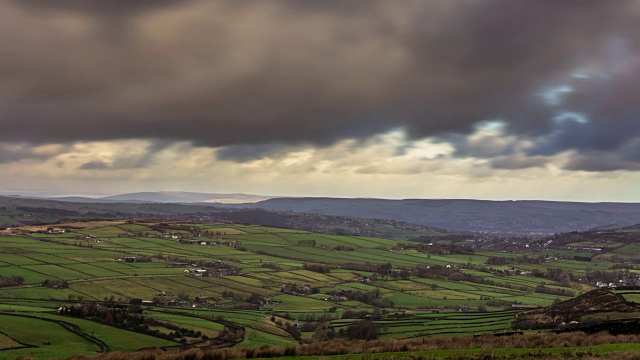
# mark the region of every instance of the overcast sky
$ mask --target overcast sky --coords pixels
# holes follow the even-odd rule
[[[226,1],[168,0],[4,0],[0,2],[0,192],[98,195],[138,191],[176,190],[227,193],[238,192],[267,195],[416,198],[531,199],[640,202],[640,0],[408,0],[398,1],[322,0],[230,0]]]

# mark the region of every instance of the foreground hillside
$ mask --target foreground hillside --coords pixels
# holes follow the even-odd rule
[[[640,356],[640,335],[623,335],[615,336],[604,334],[586,337],[583,333],[564,334],[558,335],[550,333],[530,333],[525,335],[505,336],[484,335],[388,341],[336,340],[316,344],[292,346],[285,348],[277,348],[266,346],[256,349],[229,348],[225,349],[196,349],[169,351],[147,350],[135,353],[120,353],[95,356],[77,356],[73,359],[100,360],[125,360],[148,359],[167,360],[190,359],[194,360],[259,358],[308,359],[366,359],[370,358],[381,359],[484,359],[597,359],[605,358],[609,360],[636,359]]]
[[[4,231],[0,240],[0,323],[13,325],[0,329],[0,358],[24,357],[51,358],[100,352],[133,351],[145,348],[260,348],[267,345],[285,350],[299,344],[352,339],[400,340],[511,332],[514,315],[521,310],[567,300],[594,287],[605,278],[633,285],[638,281],[636,268],[619,269],[615,259],[605,258],[592,262],[573,260],[577,254],[568,250],[546,250],[525,254],[479,252],[463,245],[404,243],[389,239],[312,233],[304,231],[227,223],[121,220],[70,222],[47,226],[19,227]],[[639,298],[640,293],[629,289],[623,296],[631,300]]]
[[[640,305],[626,300],[622,295],[606,290],[594,290],[575,298],[561,302],[545,308],[533,310],[517,314],[513,327],[520,329],[528,329],[555,328],[569,324],[579,324],[586,316],[601,313],[605,313],[609,316],[614,313],[621,314],[628,314],[633,318],[640,318]]]

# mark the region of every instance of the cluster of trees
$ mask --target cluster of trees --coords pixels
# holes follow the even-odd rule
[[[323,264],[306,263],[303,265],[303,269],[320,273],[330,273],[331,270],[335,268],[335,266],[334,266]]]
[[[506,301],[497,299],[489,299],[486,304],[489,306],[496,307],[501,307],[505,309],[511,309],[512,305],[519,303],[516,301],[514,302],[510,301]]]
[[[500,266],[507,265],[513,262],[511,258],[495,256],[491,256],[487,258],[486,263],[486,264],[491,265],[495,265]]]
[[[387,298],[380,298],[381,293],[378,287],[374,291],[366,292],[355,290],[335,291],[330,294],[337,296],[342,296],[349,300],[354,300],[358,301],[378,307],[393,307],[394,305],[393,301]]]
[[[300,327],[295,324],[289,322],[285,322],[280,319],[278,319],[274,316],[272,316],[271,321],[291,335],[294,339],[299,340],[301,339],[301,331],[309,332],[314,330],[315,326],[311,323],[307,323]],[[290,318],[287,313],[286,318]]]
[[[620,263],[622,264],[615,264],[610,267],[610,269],[615,270],[623,269],[632,270],[640,270],[640,266],[628,264],[624,264]]]
[[[301,338],[301,331],[296,325],[289,323],[287,323],[284,328],[284,330],[288,333],[296,340],[300,340]]]
[[[269,262],[267,263],[263,263],[262,262],[261,267],[265,268],[269,268],[280,272],[281,268],[278,264]]]
[[[306,322],[307,323],[316,323],[318,324],[337,319],[337,317],[335,316],[331,316],[328,314],[324,313],[318,316],[317,315],[312,313],[313,314],[307,314],[302,320]],[[284,315],[290,317],[290,315],[286,314]]]
[[[139,307],[128,307],[124,305],[111,304],[104,306],[94,303],[86,303],[81,305],[65,306],[58,311],[63,315],[88,319],[108,324],[114,326],[136,330],[144,323],[145,319],[142,315]]]
[[[537,256],[527,255],[526,254],[519,257],[509,257],[491,256],[486,260],[486,264],[491,265],[504,265],[517,263],[520,264],[539,264],[544,263],[547,259],[547,257],[542,255]]]
[[[379,329],[378,325],[374,322],[370,320],[361,320],[354,323],[347,327],[346,331],[346,335],[351,339],[372,340],[377,339],[379,333]]]
[[[574,260],[579,261],[591,262],[592,261],[592,257],[590,256],[583,256],[575,255],[573,258]]]
[[[424,265],[417,265],[412,269],[412,273],[416,276],[424,278],[443,279],[447,278],[453,274],[459,272],[457,269],[449,268],[445,266],[439,265],[432,265],[428,266]]]
[[[9,277],[1,276],[0,274],[0,287],[7,287],[20,285],[24,282],[24,278],[21,276],[13,276]]]
[[[548,287],[542,284],[541,284],[537,286],[536,285],[535,292],[553,295],[562,296],[574,297],[575,296],[575,292],[571,290],[563,288],[554,288]]]
[[[368,272],[372,273],[371,279],[375,280],[379,278],[385,280],[389,276],[395,279],[402,276],[403,274],[408,277],[410,274],[409,270],[404,269],[400,271],[396,271],[391,263],[377,264],[365,263],[367,264],[352,263],[348,262],[340,265],[340,268],[344,269]]]
[[[355,263],[347,262],[342,264],[341,263],[341,268],[349,270],[352,270],[368,272],[377,272],[380,270],[379,265],[368,263]],[[388,265],[391,266],[391,264]]]
[[[359,311],[357,312],[353,310],[349,309],[343,312],[343,313],[341,317],[343,319],[381,319],[381,311],[377,308],[375,308],[372,312],[364,311]]]
[[[163,327],[173,331],[168,333],[166,336],[170,339],[180,339],[181,342],[186,342],[186,337],[195,338],[200,338],[204,340],[208,339],[208,335],[202,335],[201,331],[196,331],[182,327],[176,325],[171,323],[161,321],[151,318],[144,318],[144,327],[146,331],[150,326],[155,327]]]
[[[200,338],[205,339],[200,332],[180,327],[171,323],[163,322],[143,316],[140,308],[136,306],[132,306],[120,305],[111,303],[106,306],[94,303],[86,303],[81,305],[66,306],[62,307],[59,311],[61,315],[76,317],[90,320],[117,327],[171,340],[177,339],[181,342],[186,342],[185,337]],[[158,329],[152,330],[149,326],[158,327],[163,327],[172,331],[168,333],[162,333]]]
[[[596,270],[594,271],[590,268],[586,268],[586,278],[589,282],[593,282],[600,281],[609,283],[612,282],[616,282],[620,279],[624,277],[628,271],[624,270],[612,271],[604,271]]]
[[[70,245],[73,245],[71,246],[81,247],[94,248],[93,244],[94,243],[77,241]],[[64,242],[59,242],[62,243]]]
[[[243,296],[241,294],[237,294],[232,291],[223,291],[221,295],[222,295],[223,298],[230,298],[234,300],[235,301],[241,301],[245,300]]]
[[[461,254],[474,254],[474,250],[471,246],[467,245],[449,244],[443,244],[431,243],[431,245],[423,243],[415,245],[409,245],[405,247],[409,248],[413,248],[420,252],[429,254],[438,255]]]
[[[343,319],[360,319],[346,328],[341,328],[337,334],[333,327],[329,327],[329,322],[337,317],[324,314],[318,317],[311,314],[304,319],[306,322],[299,327],[282,321],[274,316],[271,317],[271,321],[282,328],[289,333],[296,339],[300,339],[301,332],[314,332],[313,337],[315,341],[326,341],[333,338],[337,335],[351,339],[357,339],[372,340],[377,338],[379,333],[379,326],[371,320],[381,319],[381,309],[376,308],[372,312],[362,311],[346,310],[341,317]],[[289,318],[288,313],[282,317]]]
[[[29,213],[39,213],[44,214],[61,217],[75,216],[79,216],[81,214],[77,211],[69,210],[56,208],[38,207],[17,206],[16,209],[22,211]]]
[[[532,271],[533,275],[538,277],[542,277],[548,279],[561,283],[568,286],[568,282],[571,278],[571,274],[561,268],[548,268],[545,274],[536,269],[538,271]]]
[[[331,327],[330,327],[326,324],[319,324],[316,328],[313,335],[313,339],[316,341],[320,342],[327,341],[331,339],[335,336],[335,330]]]
[[[452,243],[463,242],[470,239],[478,239],[478,236],[466,234],[459,234],[450,233],[442,235],[428,235],[416,237],[408,240],[412,242],[423,243],[434,243],[438,241],[444,241]],[[444,230],[439,230],[440,233]]]

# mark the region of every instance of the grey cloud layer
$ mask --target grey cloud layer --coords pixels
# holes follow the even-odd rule
[[[241,161],[278,151],[273,144],[293,145],[307,143],[323,146],[345,138],[361,139],[393,129],[404,128],[410,138],[470,133],[478,122],[493,119],[505,121],[507,133],[536,143],[526,154],[513,154],[513,147],[495,151],[487,142],[478,152],[463,140],[452,141],[459,146],[457,155],[495,158],[494,166],[506,169],[542,165],[542,157],[573,149],[580,157],[567,166],[572,169],[598,170],[583,159],[595,152],[618,161],[622,168],[632,169],[640,160],[634,153],[640,132],[640,54],[640,8],[637,1],[557,1],[553,0],[417,1],[196,1],[18,0],[0,4],[0,21],[8,31],[0,32],[3,55],[0,59],[0,140],[38,143],[143,138],[170,141],[191,141],[197,145],[227,148],[219,152],[220,158]],[[549,86],[570,84],[575,89],[558,105],[547,105],[537,93]],[[588,114],[589,123],[553,120],[565,110]],[[569,77],[580,68],[596,69],[597,75],[587,79]],[[86,166],[95,169],[106,166],[97,162]]]

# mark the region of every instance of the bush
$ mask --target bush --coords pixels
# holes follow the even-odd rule
[[[377,339],[379,333],[378,326],[373,321],[367,320],[363,320],[356,322],[347,327],[347,331],[346,333],[349,338],[353,339],[372,340]]]
[[[313,323],[309,322],[306,323],[305,323],[300,327],[300,331],[305,332],[311,332],[315,330],[315,326]]]

